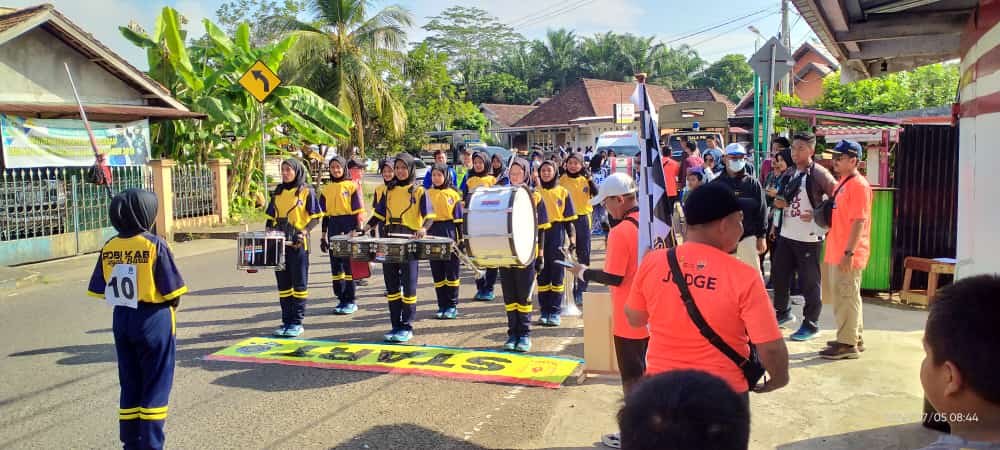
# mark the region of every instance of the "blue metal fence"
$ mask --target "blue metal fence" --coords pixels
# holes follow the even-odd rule
[[[214,172],[207,166],[192,164],[182,164],[174,167],[172,177],[174,215],[175,219],[209,216],[215,214],[218,209],[215,192],[215,179]]]

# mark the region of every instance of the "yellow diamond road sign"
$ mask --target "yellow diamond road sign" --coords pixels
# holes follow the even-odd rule
[[[263,102],[281,83],[281,79],[262,62],[259,59],[252,67],[243,74],[239,80],[240,85],[256,98],[259,102]]]

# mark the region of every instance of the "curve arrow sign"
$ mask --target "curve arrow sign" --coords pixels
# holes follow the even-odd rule
[[[264,92],[270,92],[270,87],[269,82],[266,76],[264,76],[262,72],[258,70],[253,70],[252,74],[254,78],[262,82],[263,86]]]

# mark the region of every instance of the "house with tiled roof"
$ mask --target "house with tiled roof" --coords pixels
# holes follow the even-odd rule
[[[537,146],[562,146],[580,148],[593,145],[600,134],[608,131],[637,130],[637,124],[620,125],[614,123],[613,112],[615,104],[630,103],[630,98],[636,86],[634,82],[626,82],[581,78],[550,99],[542,103],[510,126],[491,129],[505,146],[524,150]],[[670,90],[662,86],[647,84],[647,90],[655,108],[684,101],[720,101],[725,103],[731,112],[735,106],[722,95],[710,88]]]

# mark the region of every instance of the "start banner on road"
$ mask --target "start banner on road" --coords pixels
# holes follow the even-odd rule
[[[559,388],[568,377],[574,373],[582,361],[567,358],[442,347],[334,342],[330,341],[260,338],[251,338],[205,357],[210,360],[265,363],[304,366],[321,368],[423,375],[428,376],[486,382],[493,382],[552,388]]]
[[[40,119],[0,114],[0,137],[2,144],[4,163],[6,168],[47,167],[84,167],[94,165],[95,159],[87,132],[81,120],[63,119]],[[90,122],[99,150],[108,155],[107,162],[111,166],[142,165],[146,163],[150,153],[150,132],[148,119],[124,123]]]

